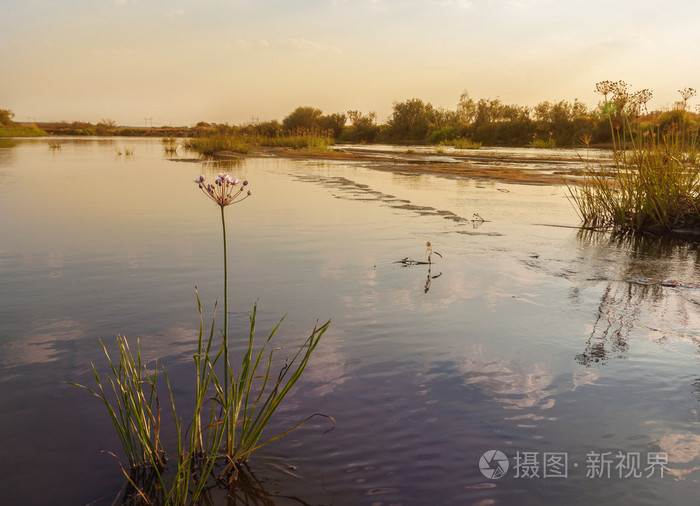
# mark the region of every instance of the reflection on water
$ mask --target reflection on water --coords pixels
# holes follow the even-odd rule
[[[63,382],[91,383],[90,359],[104,368],[98,338],[112,351],[115,334],[140,337],[144,361],[166,364],[177,402],[190,406],[192,365],[198,317],[193,285],[197,284],[207,320],[221,291],[220,223],[214,206],[204,205],[191,181],[200,174],[227,172],[255,183],[255,196],[230,214],[231,244],[230,336],[246,336],[248,310],[258,298],[260,336],[288,315],[278,335],[280,361],[303,340],[317,318],[332,318],[332,325],[269,431],[280,433],[316,411],[334,416],[338,428],[325,436],[326,425],[311,423],[266,447],[249,464],[250,481],[229,499],[217,488],[206,499],[212,504],[429,504],[694,503],[700,474],[697,433],[700,272],[696,244],[622,239],[575,231],[578,221],[563,188],[519,185],[373,171],[351,162],[311,162],[276,159],[233,159],[215,163],[183,157],[176,162],[164,156],[159,139],[65,139],[60,153],[51,153],[44,142],[20,140],[15,148],[0,147],[0,214],[13,218],[0,221],[0,439],[5,458],[0,461],[3,500],[9,504],[105,504],[124,493],[118,464],[101,450],[118,448],[108,418],[92,400]],[[554,485],[548,480],[486,479],[477,468],[481,453],[496,448],[512,458],[517,451],[565,451],[582,466]],[[673,474],[662,480],[588,480],[584,469],[587,452],[668,451]],[[421,254],[427,240],[438,245],[443,258],[405,268],[396,259]],[[114,147],[134,144],[134,157],[115,157]],[[42,457],[42,487],[36,487],[37,455]],[[246,339],[233,339],[232,353],[240,353]],[[165,441],[173,441],[172,426],[163,423]],[[31,186],[37,177],[52,184]]]
[[[259,477],[250,466],[243,464],[237,471],[238,479],[227,489],[217,486],[214,482],[202,491],[197,504],[203,506],[240,506],[244,505],[271,506],[278,504],[288,504],[309,505],[316,503],[304,500],[303,490],[299,490],[300,495],[293,495],[292,491],[281,489],[279,478],[273,479],[268,476]],[[140,504],[141,493],[152,499],[158,504],[165,504],[165,497],[154,473],[148,473],[140,470],[130,472],[130,482],[126,483],[113,503],[124,505]],[[294,473],[294,466],[284,464],[270,459],[267,465],[281,474],[303,483],[301,477]],[[137,484],[138,490],[131,484]]]
[[[226,157],[228,158],[205,159],[201,161],[200,165],[202,168],[204,174],[217,174],[223,171],[224,172],[235,171],[239,178],[246,176],[241,172],[241,168],[244,167],[246,159],[242,157]]]
[[[596,259],[602,264],[608,263],[610,267],[598,272],[596,277],[606,284],[597,311],[597,315],[584,351],[577,356],[577,361],[583,365],[602,364],[611,358],[628,358],[630,334],[634,331],[662,345],[670,339],[685,339],[695,344],[700,344],[700,335],[697,331],[700,296],[700,285],[697,280],[700,272],[700,258],[697,244],[673,238],[623,237],[588,231],[582,231],[577,235],[584,249],[604,252],[605,257]],[[614,259],[608,255],[616,253]]]

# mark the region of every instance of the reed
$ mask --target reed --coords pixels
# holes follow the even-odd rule
[[[586,227],[608,228],[620,233],[642,233],[661,234],[700,227],[700,174],[697,132],[686,132],[685,122],[678,128],[673,128],[664,132],[659,130],[633,131],[626,115],[618,123],[611,117],[610,123],[613,136],[613,162],[609,167],[588,168],[580,185],[568,184],[569,196]]]
[[[250,150],[250,145],[242,136],[224,135],[213,135],[204,137],[191,138],[186,141],[183,146],[187,149],[206,155],[211,155],[220,152],[226,151],[243,154],[247,154]]]
[[[48,147],[53,150],[61,150],[62,148],[62,144],[58,141],[53,140],[48,142]]]
[[[124,336],[117,336],[119,355],[116,361],[112,360],[103,342],[100,342],[113,376],[106,377],[109,387],[105,390],[103,379],[91,361],[91,366],[97,385],[97,390],[75,383],[69,383],[84,389],[96,397],[105,405],[131,467],[152,468],[161,469],[165,466],[166,460],[160,437],[161,413],[156,387],[158,373],[157,362],[152,374],[147,373],[146,364],[142,362],[138,336],[136,356],[132,353],[127,340]]]
[[[281,403],[299,379],[307,366],[310,358],[330,324],[316,325],[309,336],[290,359],[274,375],[275,353],[282,348],[272,348],[271,343],[280,326],[281,320],[260,346],[255,342],[257,303],[251,312],[247,347],[236,368],[230,360],[228,324],[228,268],[225,208],[248,198],[252,193],[247,189],[248,183],[221,173],[212,184],[205,183],[205,175],[194,180],[204,194],[220,207],[223,241],[224,320],[221,347],[214,344],[216,304],[209,332],[205,332],[201,301],[196,286],[195,290],[199,317],[199,329],[196,352],[193,356],[195,377],[194,399],[189,421],[186,425],[178,412],[170,381],[164,367],[159,370],[157,360],[150,372],[141,357],[140,342],[136,337],[136,354],[132,353],[125,336],[117,337],[118,358],[113,360],[100,340],[109,367],[107,376],[102,376],[91,362],[97,389],[74,383],[69,383],[87,391],[99,399],[106,408],[129,463],[128,470],[114,454],[128,483],[123,503],[141,502],[147,504],[183,505],[197,503],[207,488],[220,484],[230,487],[238,477],[239,470],[253,452],[289,433],[317,416],[326,417],[335,425],[333,417],[317,413],[295,423],[282,433],[263,439],[263,431]],[[162,428],[161,403],[158,394],[158,377],[163,377],[171,408],[177,445],[174,459],[168,460],[161,441]]]
[[[179,146],[178,141],[176,137],[164,137],[160,140],[165,153],[168,154],[175,154]]]
[[[454,138],[456,139],[440,142],[444,145],[452,146],[457,149],[478,149],[482,147],[482,142],[477,142],[472,140],[468,138]]]
[[[328,134],[312,131],[300,131],[287,135],[267,136],[254,134],[248,135],[237,132],[228,134],[220,134],[188,139],[183,147],[205,155],[210,155],[220,152],[232,152],[242,154],[246,154],[250,152],[251,147],[259,146],[288,148],[318,152],[330,151],[330,147],[334,142],[333,138]]]

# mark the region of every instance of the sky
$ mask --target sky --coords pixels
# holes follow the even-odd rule
[[[666,109],[680,98],[677,90],[687,87],[700,88],[700,2],[693,0],[213,0],[0,0],[0,108],[13,110],[16,121],[115,121],[118,125],[191,126],[200,121],[237,124],[283,118],[298,106],[314,106],[328,114],[347,111],[376,112],[381,123],[391,114],[393,103],[418,98],[439,108],[454,109],[463,91],[475,100],[497,98],[508,104],[533,106],[542,101],[579,100],[593,108],[601,98],[594,93],[596,81],[625,80],[633,91],[647,88],[655,92],[649,108]]]

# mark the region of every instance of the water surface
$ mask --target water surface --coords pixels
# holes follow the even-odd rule
[[[521,185],[373,171],[365,163],[250,159],[220,164],[168,160],[157,139],[64,139],[62,150],[50,150],[45,140],[18,140],[14,146],[0,146],[0,444],[0,501],[4,504],[111,504],[124,484],[116,461],[101,450],[120,451],[106,414],[96,399],[64,382],[91,383],[90,361],[104,369],[98,338],[114,351],[114,335],[140,336],[143,354],[168,366],[178,402],[187,404],[198,318],[194,293],[196,283],[208,315],[222,292],[219,209],[199,193],[192,179],[225,171],[249,180],[255,196],[227,210],[232,278],[229,306],[232,335],[244,336],[248,313],[257,299],[261,336],[286,315],[278,343],[290,347],[304,339],[317,320],[333,322],[295,391],[269,429],[281,431],[316,411],[334,416],[338,425],[331,433],[321,419],[263,449],[250,463],[258,503],[267,498],[277,504],[687,504],[694,504],[700,472],[700,436],[698,432],[700,267],[696,244],[611,239],[602,234],[581,233],[564,187]],[[510,467],[503,479],[489,479],[478,469],[481,455],[495,449],[508,456]],[[544,477],[544,454],[567,455],[567,476]],[[400,259],[425,260],[426,240],[443,256],[432,265],[402,266]],[[538,477],[516,476],[517,458],[540,463]],[[645,472],[649,459],[664,455],[669,460],[662,478],[657,467]],[[595,458],[610,459],[610,475],[593,473]],[[133,156],[117,155],[115,148],[134,148]],[[621,454],[629,465],[615,467]]]

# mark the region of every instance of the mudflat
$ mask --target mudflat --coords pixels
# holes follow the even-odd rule
[[[353,162],[372,169],[405,173],[434,174],[450,175],[475,179],[494,180],[513,183],[534,184],[560,184],[573,181],[584,172],[587,166],[600,164],[602,160],[590,159],[586,160],[576,156],[534,156],[522,157],[475,150],[468,152],[414,151],[408,148],[404,151],[393,149],[346,147],[340,145],[329,151],[316,151],[274,147],[256,147],[244,155],[228,152],[217,153],[216,157],[277,157],[304,160],[325,160]]]

